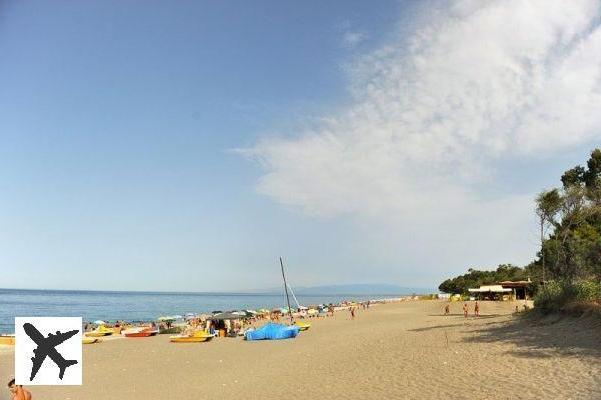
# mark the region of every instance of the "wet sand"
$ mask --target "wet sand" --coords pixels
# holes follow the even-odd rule
[[[278,399],[287,396],[321,399],[429,399],[452,398],[495,399],[601,399],[601,325],[588,320],[551,317],[525,320],[512,314],[514,303],[481,302],[481,317],[464,319],[460,303],[452,303],[450,316],[441,315],[445,303],[437,301],[408,301],[399,304],[377,305],[368,310],[359,310],[353,322],[348,312],[337,312],[333,318],[312,319],[313,326],[294,340],[246,342],[241,339],[217,338],[208,343],[171,344],[166,335],[137,339],[120,339],[84,346],[84,385],[80,387],[30,387],[35,399],[185,399],[237,398],[242,399]],[[13,352],[0,349],[0,378],[4,383],[12,374]],[[3,390],[0,399],[8,398],[7,390]]]

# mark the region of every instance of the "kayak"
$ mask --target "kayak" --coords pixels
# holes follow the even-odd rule
[[[111,335],[115,332],[113,328],[106,328],[106,327],[102,325],[92,331],[88,332],[85,333],[85,336],[92,337],[99,337]]]
[[[85,337],[83,338],[82,339],[82,344],[87,344],[100,343],[101,341],[102,340],[96,337]]]
[[[311,323],[305,322],[296,321],[294,324],[298,327],[300,331],[304,331],[308,330],[311,326]]]
[[[180,335],[170,336],[170,341],[174,343],[190,343],[205,342],[210,340],[216,335],[201,331],[197,331],[192,336],[184,335]]]
[[[146,337],[153,336],[158,334],[158,330],[151,330],[151,328],[135,328],[133,329],[129,329],[122,332],[123,335],[127,337],[133,338],[140,337]]]
[[[0,345],[14,345],[15,343],[15,336],[13,335],[0,335]]]

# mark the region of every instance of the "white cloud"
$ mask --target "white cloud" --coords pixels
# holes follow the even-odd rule
[[[342,39],[343,43],[343,46],[349,48],[353,48],[362,42],[367,38],[366,34],[362,32],[358,32],[349,31],[345,32]]]
[[[504,215],[502,219],[490,220],[489,230],[501,229],[506,234],[528,218],[527,214],[512,212],[523,207],[532,208],[530,197],[507,195],[505,199],[486,200],[479,191],[495,173],[495,163],[511,157],[534,157],[541,153],[552,154],[601,137],[601,6],[597,0],[583,1],[544,0],[536,1],[513,0],[490,1],[456,1],[443,9],[422,9],[419,25],[413,27],[408,37],[405,29],[383,46],[357,59],[347,70],[353,103],[338,114],[329,116],[317,130],[300,132],[293,138],[265,138],[244,153],[260,161],[265,171],[258,184],[258,190],[282,204],[298,207],[309,215],[330,216],[349,214],[369,220],[389,220],[418,223],[416,215],[427,216],[420,230],[435,230],[441,221],[478,220],[484,215]],[[454,232],[467,239],[473,235]]]

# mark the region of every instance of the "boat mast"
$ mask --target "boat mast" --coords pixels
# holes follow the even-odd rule
[[[294,300],[297,305],[297,308],[301,308],[299,307],[301,306],[293,291],[292,287],[289,284],[287,285]]]
[[[281,257],[279,257],[284,284],[288,309],[291,323],[292,323],[293,320],[288,293],[288,286],[286,282],[286,278],[285,278],[283,262]]]

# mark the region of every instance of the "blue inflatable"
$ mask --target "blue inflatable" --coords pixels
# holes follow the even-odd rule
[[[294,338],[299,334],[299,328],[296,326],[288,326],[272,323],[267,323],[267,324],[255,330],[246,332],[245,337],[246,340],[272,340]]]

